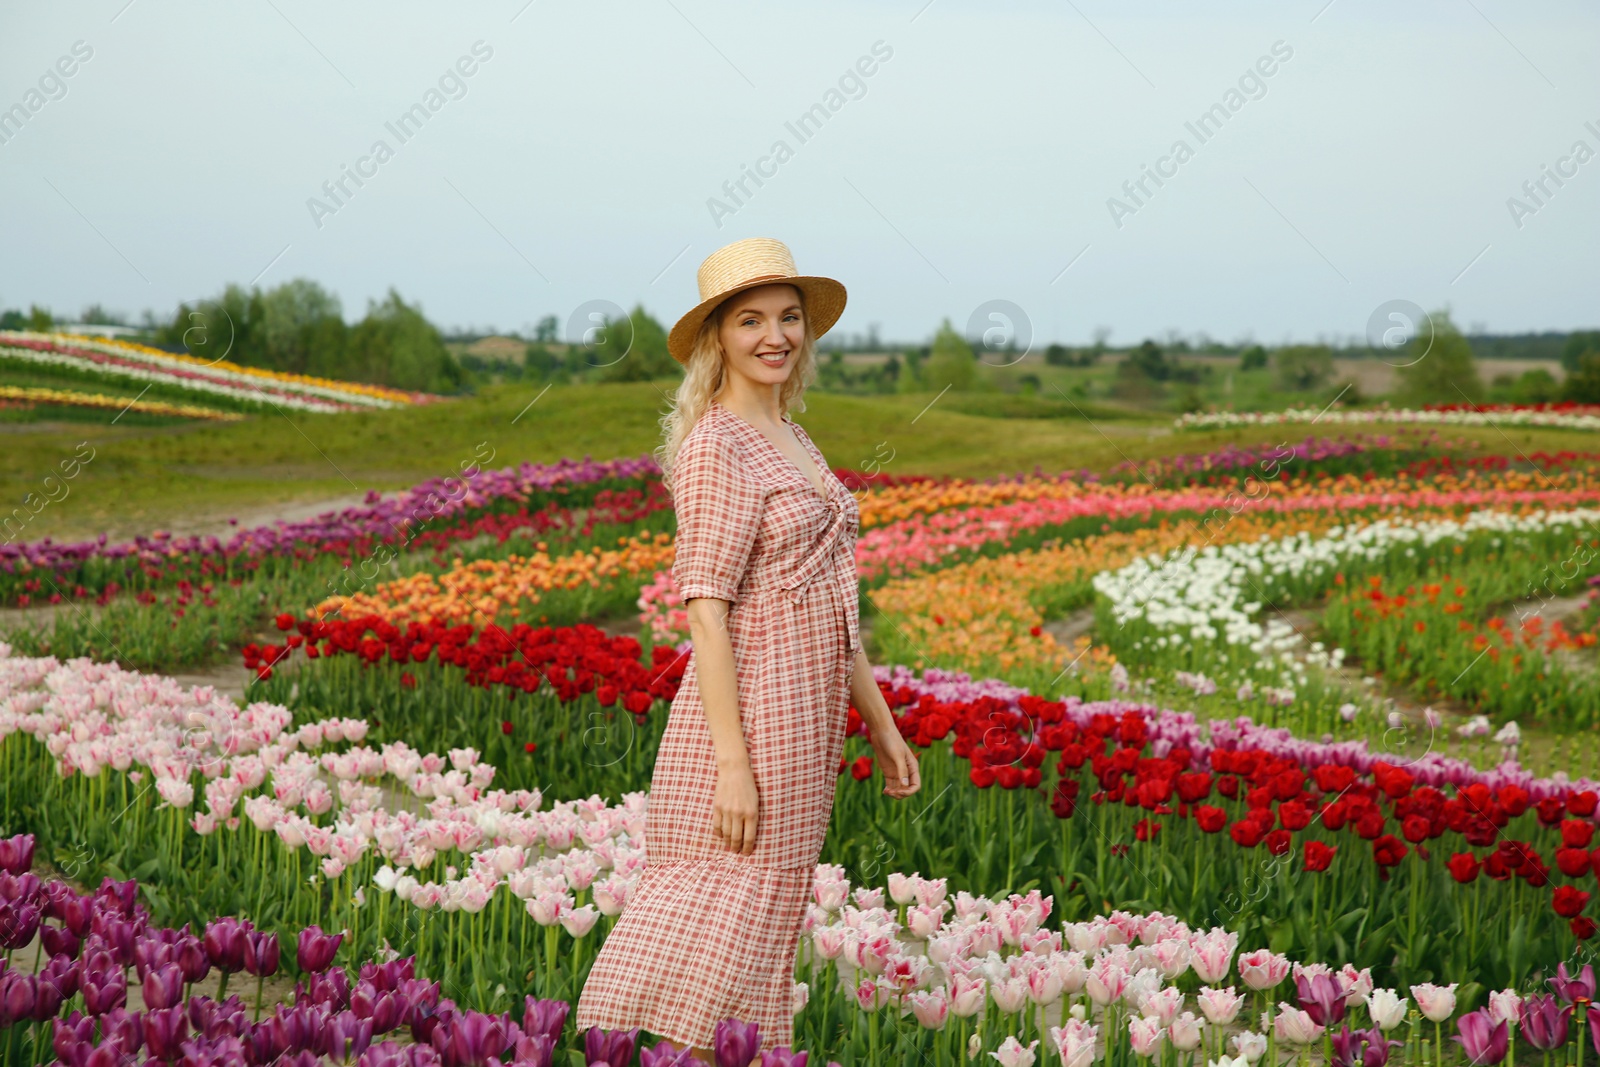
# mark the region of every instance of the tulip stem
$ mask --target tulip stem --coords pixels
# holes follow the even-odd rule
[[[258,979],[255,1003],[254,1021],[259,1023],[261,1011],[264,980],[264,974],[259,974]]]

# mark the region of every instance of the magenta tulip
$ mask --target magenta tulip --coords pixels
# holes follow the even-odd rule
[[[1506,1058],[1510,1031],[1506,1022],[1494,1023],[1487,1011],[1481,1009],[1462,1016],[1457,1022],[1460,1035],[1452,1037],[1465,1051],[1471,1063],[1477,1067],[1488,1064],[1498,1064]]]
[[[248,974],[258,977],[269,977],[276,973],[279,965],[280,943],[275,933],[251,931],[246,933],[244,945],[243,968]]]
[[[141,987],[147,1009],[168,1009],[177,1006],[182,999],[183,987],[183,976],[181,970],[176,963],[167,963],[147,970]]]
[[[344,934],[327,935],[318,926],[314,925],[301,931],[298,938],[297,953],[297,961],[301,970],[310,973],[319,974],[325,971],[331,966],[338,948],[343,939]]]
[[[0,869],[14,875],[20,875],[29,871],[34,856],[35,844],[33,834],[19,834],[7,839],[0,839]]]
[[[753,1022],[747,1023],[732,1019],[723,1019],[715,1025],[713,1040],[713,1051],[717,1067],[748,1067],[755,1058],[760,1048],[759,1025]]]
[[[1593,966],[1587,963],[1576,976],[1569,976],[1564,962],[1558,965],[1557,976],[1549,979],[1549,984],[1563,1003],[1571,1004],[1581,997],[1593,1002],[1596,995],[1596,980]]]
[[[651,1048],[642,1050],[640,1054],[640,1067],[696,1067],[701,1061],[692,1055],[692,1050],[690,1046],[679,1047],[667,1041],[661,1041]]]
[[[182,1054],[182,1045],[188,1034],[187,1021],[181,1008],[165,1008],[145,1011],[143,1018],[143,1032],[145,1045],[150,1058],[169,1062]]]
[[[589,1067],[628,1067],[632,1060],[637,1043],[639,1029],[604,1031],[597,1027],[591,1027],[585,1034],[585,1049],[586,1061]]]
[[[1568,1014],[1560,1006],[1555,994],[1524,996],[1519,1007],[1519,1023],[1522,1036],[1537,1049],[1548,1051],[1564,1045],[1568,1037]]]

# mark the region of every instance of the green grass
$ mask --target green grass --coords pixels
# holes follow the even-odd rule
[[[45,509],[29,524],[29,538],[125,537],[158,529],[217,529],[233,516],[260,522],[276,508],[358,498],[370,489],[392,491],[455,471],[483,441],[496,452],[491,467],[590,456],[601,459],[645,455],[657,444],[671,382],[553,387],[529,408],[539,388],[525,385],[497,385],[472,396],[417,408],[332,415],[272,414],[229,424],[188,423],[174,426],[88,425],[0,427],[0,502],[19,501],[85,440],[97,451],[74,482],[70,497]],[[1169,414],[1145,414],[1097,403],[998,393],[850,396],[812,392],[799,419],[836,467],[862,468],[876,460],[883,473],[990,477],[1034,470],[1107,469],[1124,460],[1203,451],[1228,443],[1272,444],[1316,432],[1304,426],[1174,434]],[[1450,435],[1468,443],[1465,454],[1600,449],[1596,435],[1570,431],[1486,429]]]

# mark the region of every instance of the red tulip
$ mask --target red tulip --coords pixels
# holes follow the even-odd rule
[[[1208,833],[1219,833],[1226,824],[1227,814],[1224,809],[1209,805],[1201,805],[1194,809],[1195,821],[1202,831]]]
[[[1478,876],[1481,866],[1472,853],[1455,853],[1450,859],[1446,865],[1455,881],[1462,884],[1468,884],[1475,880]]]
[[[1555,890],[1552,900],[1552,905],[1555,912],[1562,917],[1570,919],[1576,917],[1585,909],[1590,898],[1590,894],[1570,886],[1561,886]]]
[[[1328,870],[1338,848],[1316,840],[1307,840],[1304,846],[1304,863],[1306,872],[1319,872]]]
[[[1561,847],[1556,850],[1555,856],[1558,869],[1567,877],[1576,878],[1589,874],[1593,868],[1590,853],[1583,847]]]
[[[1393,867],[1398,865],[1409,852],[1409,848],[1397,838],[1390,834],[1385,834],[1373,841],[1373,850],[1374,858],[1381,867]]]
[[[851,766],[851,772],[852,778],[858,781],[864,780],[870,777],[872,772],[872,757],[863,755],[854,760]]]
[[[1287,829],[1277,829],[1266,834],[1264,839],[1267,849],[1272,855],[1277,856],[1286,854],[1292,846],[1292,836]]]

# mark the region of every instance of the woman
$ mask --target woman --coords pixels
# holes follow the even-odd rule
[[[775,239],[753,238],[726,246],[705,259],[697,273],[701,302],[673,327],[668,348],[686,368],[658,455],[674,498],[678,527],[673,575],[687,610],[693,648],[656,757],[645,832],[647,866],[594,963],[576,1009],[578,1028],[642,1028],[708,1059],[715,1024],[726,1017],[759,1024],[764,1048],[791,1044],[796,947],[832,805],[850,702],[867,723],[889,797],[909,797],[921,787],[917,761],[896,727],[860,644],[854,546],[860,509],[803,430],[786,416],[815,374],[814,340],[836,322],[845,304],[845,287],[832,279],[797,275],[789,249]]]

